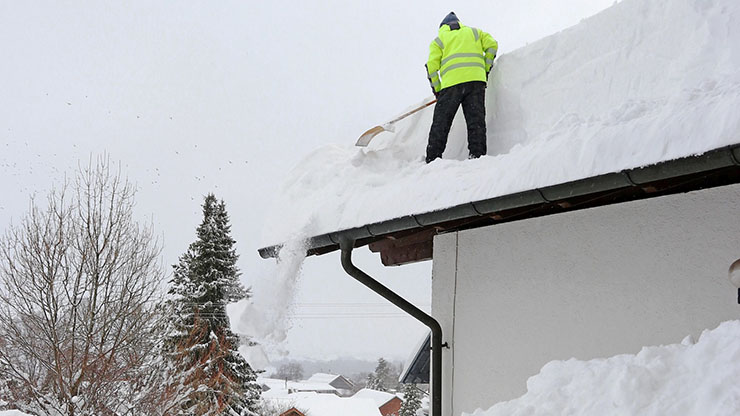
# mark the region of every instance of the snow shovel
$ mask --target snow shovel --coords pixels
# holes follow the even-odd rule
[[[360,136],[355,145],[361,147],[365,147],[369,144],[373,137],[384,131],[394,132],[394,123],[395,123],[427,107],[437,102],[437,98],[432,98],[431,100],[425,102],[419,106],[405,113],[382,125],[375,126],[368,130]]]

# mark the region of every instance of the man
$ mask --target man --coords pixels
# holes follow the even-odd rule
[[[426,152],[426,162],[428,163],[442,156],[454,116],[461,103],[467,126],[469,158],[477,158],[486,154],[485,92],[488,76],[498,49],[498,43],[491,35],[478,29],[462,25],[453,11],[441,22],[438,37],[431,42],[429,58],[426,67],[428,77],[435,95],[438,100],[436,104]]]

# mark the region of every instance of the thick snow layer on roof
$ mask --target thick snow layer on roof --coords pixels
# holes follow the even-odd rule
[[[373,401],[368,399],[348,398],[343,398],[329,394],[303,393],[296,393],[280,399],[272,399],[273,401],[282,402],[303,411],[308,415],[325,416],[381,416],[380,412]]]
[[[369,399],[373,401],[379,408],[396,397],[395,395],[390,393],[386,392],[379,391],[366,388],[363,388],[353,395],[352,397],[363,399]]]
[[[465,125],[461,110],[454,122],[444,159],[425,165],[423,158],[433,111],[431,107],[397,124],[395,133],[380,133],[365,150],[351,146],[356,137],[347,137],[344,145],[328,145],[310,154],[292,170],[281,189],[263,238],[265,246],[280,243],[298,236],[317,235],[475,201],[693,155],[740,142],[740,16],[740,2],[733,0],[625,0],[573,27],[498,58],[487,91],[488,157],[467,161]]]
[[[0,416],[31,416],[27,414],[19,411],[17,410],[8,410],[4,411],[0,411]]]
[[[555,361],[546,364],[538,375],[531,378],[527,381],[528,392],[520,398],[507,402],[498,403],[486,411],[476,411],[471,415],[482,416],[551,415],[555,414],[582,415],[697,415],[729,416],[740,414],[740,387],[737,383],[740,370],[740,321],[730,321],[722,324],[714,330],[704,332],[697,343],[692,345],[688,339],[681,344],[643,348],[637,355],[621,355],[606,359]]]

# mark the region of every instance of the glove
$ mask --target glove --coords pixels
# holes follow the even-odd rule
[[[493,66],[493,64],[492,64],[490,69],[486,72],[486,79],[490,78],[489,77],[490,72],[492,72]],[[491,60],[492,61],[494,61],[496,57],[496,55],[495,54]]]
[[[435,90],[434,86],[432,83],[432,78],[429,74],[428,71],[428,67],[426,63],[425,66],[425,72],[427,75],[428,81],[429,79],[430,86],[435,97],[436,98],[438,98],[439,94],[439,92]]]

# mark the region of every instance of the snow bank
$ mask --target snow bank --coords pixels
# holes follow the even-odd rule
[[[637,355],[621,355],[606,359],[555,361],[546,364],[539,374],[527,380],[528,393],[517,399],[497,404],[486,411],[479,410],[471,414],[475,416],[599,415],[716,416],[740,414],[740,386],[737,382],[740,374],[740,321],[729,321],[710,331],[705,331],[695,345],[688,338],[681,344],[643,348]]]
[[[464,119],[458,112],[444,158],[426,166],[422,161],[433,110],[427,109],[397,124],[395,133],[381,133],[366,150],[352,147],[355,137],[344,138],[346,145],[330,145],[316,150],[294,168],[283,185],[263,235],[265,246],[289,240],[295,232],[310,224],[316,235],[470,202],[696,154],[739,142],[740,116],[740,4],[735,0],[625,0],[569,29],[498,58],[487,93],[488,157],[463,162],[467,155]]]

